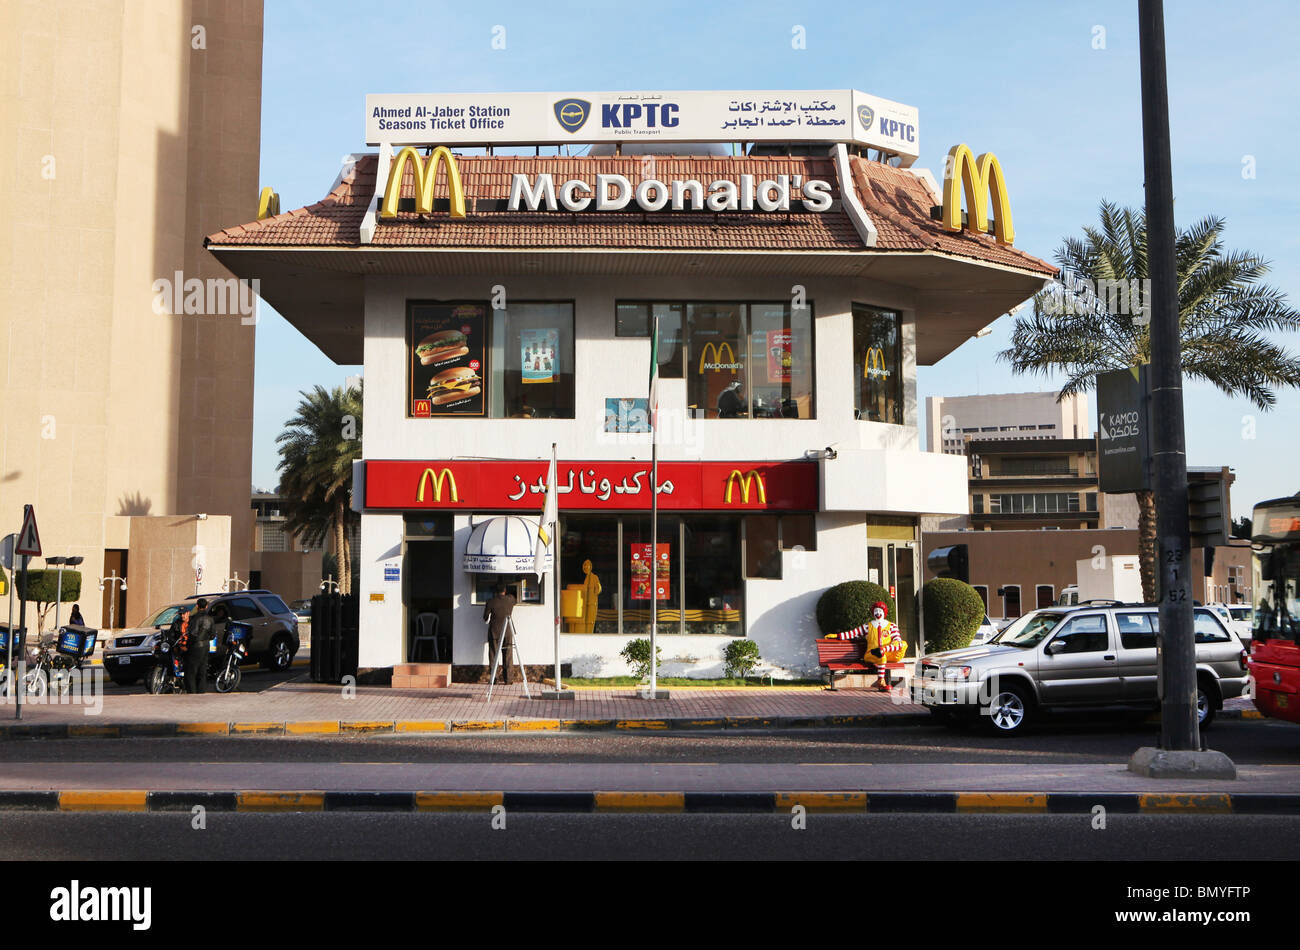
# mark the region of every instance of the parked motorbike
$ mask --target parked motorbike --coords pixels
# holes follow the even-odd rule
[[[58,631],[42,634],[35,649],[30,649],[23,678],[24,689],[27,696],[37,698],[43,697],[52,690],[59,696],[66,695],[72,688],[74,671],[81,671],[94,649],[98,631],[91,628],[71,624],[60,627]]]
[[[231,692],[237,688],[242,678],[240,664],[248,655],[248,644],[252,626],[229,620],[223,635],[223,650],[213,652],[218,654],[217,662],[208,665],[208,680],[219,693]],[[154,648],[155,662],[146,679],[146,687],[151,694],[178,693],[183,691],[185,674],[182,655],[176,647],[181,635],[170,629],[162,631]]]

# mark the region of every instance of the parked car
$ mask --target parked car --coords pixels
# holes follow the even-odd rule
[[[1056,602],[1057,606],[1070,606],[1079,604],[1079,593],[1077,585],[1067,585],[1061,592]]]
[[[1243,641],[1249,644],[1253,638],[1253,610],[1251,605],[1245,604],[1230,605],[1221,603],[1211,603],[1206,605],[1216,613]]]
[[[310,599],[299,599],[290,603],[290,608],[300,623],[311,621],[311,615],[312,603]]]
[[[985,615],[971,642],[972,646],[981,644],[987,642],[999,632],[997,627],[989,617]]]
[[[103,665],[106,673],[116,685],[130,685],[145,676],[154,663],[154,647],[160,631],[170,626],[179,611],[192,609],[199,597],[207,598],[210,608],[222,605],[232,619],[250,624],[252,630],[248,659],[274,671],[287,671],[300,647],[298,619],[281,598],[268,590],[247,590],[228,593],[200,594],[164,606],[150,614],[140,626],[123,630],[103,645]]]
[[[1060,708],[1120,707],[1153,708],[1157,705],[1157,606],[1097,603],[1070,607],[1043,608],[1024,615],[986,644],[921,657],[912,697],[943,718],[970,717],[983,713],[996,733],[1021,733],[1042,711]],[[1247,650],[1239,637],[1210,608],[1195,607],[1194,615],[1198,718],[1202,727],[1208,726],[1224,700],[1240,696],[1248,683]]]

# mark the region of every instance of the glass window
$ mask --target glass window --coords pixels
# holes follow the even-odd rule
[[[1098,510],[1097,503],[1097,493],[1093,492],[1086,493],[1086,511],[1091,512],[1095,512]]]
[[[260,619],[263,615],[261,610],[256,606],[251,598],[241,597],[222,602],[227,609],[231,618],[237,621]]]
[[[853,319],[853,352],[855,383],[855,416],[863,420],[903,425],[903,384],[901,366],[901,318],[898,312],[854,304],[852,309]]]
[[[489,415],[495,418],[574,418],[574,370],[573,305],[569,303],[509,303],[507,310],[493,312],[493,343],[489,366]]]
[[[690,363],[687,382],[687,401],[694,418],[742,418],[749,414],[749,393],[746,387],[745,365],[747,332],[743,305],[734,303],[687,304],[687,346]]]
[[[584,589],[584,611],[582,619],[562,619],[566,633],[618,633],[618,518],[596,516],[590,517],[565,517],[562,521],[560,539],[560,575],[566,588],[576,584]]]
[[[1196,610],[1194,617],[1194,634],[1196,643],[1207,643],[1228,642],[1231,638],[1227,631],[1220,622],[1209,610]]]
[[[988,603],[988,587],[985,585],[973,585],[974,589],[980,596],[984,604],[986,616],[989,608]]]
[[[574,357],[573,306],[570,302],[511,302],[506,310],[490,310],[485,303],[466,302],[452,303],[410,303],[408,319],[408,361],[409,417],[420,418],[460,415],[499,418],[574,418]]]
[[[1102,652],[1108,648],[1109,643],[1104,615],[1097,614],[1072,617],[1064,623],[1052,642],[1062,641],[1066,644],[1059,652],[1067,654]]]
[[[683,321],[684,305],[677,303],[619,302],[616,306],[616,336],[650,337],[651,328],[651,316],[656,313],[659,318],[659,374],[661,378],[683,378]]]
[[[757,303],[748,305],[749,325],[749,350],[747,358],[751,413],[754,418],[814,418],[813,399],[812,318],[809,308],[792,309],[787,303]]]
[[[1152,615],[1148,613],[1116,613],[1116,620],[1122,646],[1126,649],[1155,649],[1157,645],[1155,628],[1152,623]]]
[[[286,604],[276,595],[271,594],[269,595],[260,595],[256,598],[261,605],[271,614],[276,615],[283,615],[292,613]]]
[[[815,516],[808,514],[802,515],[780,515],[781,545],[783,550],[791,550],[797,547],[807,551],[816,551],[816,539]]]
[[[1037,608],[1046,608],[1052,606],[1054,602],[1054,587],[1051,585],[1037,585],[1036,590],[1036,604]]]
[[[622,584],[623,634],[631,636],[648,636],[650,631],[651,598],[659,588],[662,592],[658,597],[658,635],[680,633],[680,593],[681,575],[677,568],[680,557],[680,518],[660,516],[658,523],[658,552],[650,552],[651,520],[649,516],[623,517],[623,541],[619,555],[622,560]]]
[[[518,604],[545,604],[545,584],[539,584],[536,574],[519,575],[482,573],[474,573],[473,578],[473,587],[472,602],[479,605],[484,604],[494,596],[497,585],[502,584],[506,586],[508,593],[514,595]]]
[[[972,512],[976,514],[980,514],[984,513],[984,499],[983,495],[977,494],[972,496]]]
[[[684,518],[684,617],[686,634],[696,633],[743,636],[743,607],[744,587],[738,554],[740,546],[740,525],[736,518],[700,517]]]
[[[753,515],[745,517],[746,577],[753,578],[780,579],[782,575],[781,550],[779,536],[779,517],[771,515]]]

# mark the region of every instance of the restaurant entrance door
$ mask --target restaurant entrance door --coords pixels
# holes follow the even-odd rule
[[[407,662],[452,662],[453,634],[454,554],[451,519],[446,517],[408,521],[403,572],[405,625],[404,656]],[[416,649],[416,636],[436,634],[435,641],[422,640]]]

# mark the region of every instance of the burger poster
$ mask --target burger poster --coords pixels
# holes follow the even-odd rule
[[[409,320],[410,416],[420,418],[448,415],[484,415],[486,398],[483,393],[483,374],[485,370],[486,330],[486,305],[462,304],[422,304],[412,306]]]
[[[635,543],[630,546],[630,599],[639,600],[650,600],[651,576],[651,545],[647,543]],[[656,600],[669,600],[671,572],[670,543],[657,544],[655,550]]]

